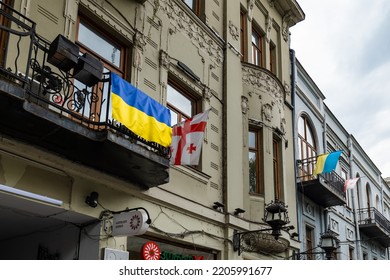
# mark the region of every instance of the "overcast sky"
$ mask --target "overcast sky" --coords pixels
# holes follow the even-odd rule
[[[346,130],[353,135],[374,163],[382,173],[382,177],[390,177],[390,22],[390,0],[372,0],[368,1],[360,0],[297,0],[306,15],[305,20],[290,29],[291,35],[291,48],[295,50],[296,56],[302,65],[326,97],[325,102]]]

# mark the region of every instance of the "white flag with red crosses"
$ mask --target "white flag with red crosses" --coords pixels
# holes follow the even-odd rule
[[[191,118],[177,124],[172,127],[172,143],[170,147],[171,149],[171,157],[170,161],[171,165],[198,165],[200,157],[202,145],[204,137],[205,129],[207,125],[209,109],[204,112],[196,115]]]

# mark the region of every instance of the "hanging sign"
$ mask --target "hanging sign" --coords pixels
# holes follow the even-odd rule
[[[146,222],[148,218],[147,212],[141,209],[135,211],[123,212],[118,214],[114,214],[113,219],[113,223],[112,236],[127,236],[142,235],[148,230],[149,226]]]

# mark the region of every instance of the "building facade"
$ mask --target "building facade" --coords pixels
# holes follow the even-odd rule
[[[0,194],[1,222],[8,228],[0,235],[1,259],[142,259],[155,257],[166,259],[285,259],[300,249],[300,243],[293,231],[299,227],[296,206],[293,123],[294,119],[289,52],[289,28],[305,18],[296,0],[189,1],[171,0],[148,1],[108,0],[2,0],[0,4],[1,47],[0,60]],[[171,110],[171,125],[210,109],[199,165],[194,166],[169,165],[170,149],[148,141],[136,135],[112,118],[110,80],[112,72]],[[128,222],[133,234],[117,234],[122,221]],[[279,221],[277,227],[291,231],[270,231],[270,221]],[[273,214],[269,221],[267,214]]]
[[[294,137],[296,148],[297,170],[297,208],[299,219],[301,247],[300,254],[296,256],[301,259],[323,259],[328,258],[344,260],[376,260],[390,259],[388,250],[389,244],[390,223],[389,208],[389,186],[381,176],[381,173],[356,140],[342,125],[324,102],[325,97],[296,58],[292,50],[292,60],[295,61],[296,85],[295,93],[296,98],[294,103],[296,128]],[[313,175],[317,155],[342,150],[342,152],[335,170],[329,173]],[[325,233],[331,233],[338,241],[331,255],[326,256],[321,246],[321,236]],[[344,189],[345,180],[359,178],[356,184],[352,188]]]

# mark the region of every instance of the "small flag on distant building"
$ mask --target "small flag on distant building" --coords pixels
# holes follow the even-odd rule
[[[313,175],[315,175],[323,173],[328,173],[334,170],[335,169],[342,151],[337,151],[333,152],[324,154],[318,156],[317,159],[316,165],[314,170]]]
[[[344,187],[344,191],[345,193],[347,189],[353,189],[354,187],[357,183],[357,182],[360,178],[361,177],[357,177],[352,179],[347,179],[345,182]]]
[[[204,137],[204,132],[207,124],[209,109],[204,112],[196,115],[191,118],[177,124],[173,126],[171,152],[171,158],[170,163],[173,165],[198,165],[200,157],[202,145]]]
[[[169,147],[171,143],[172,139],[171,117],[169,109],[147,95],[114,73],[111,73],[112,110],[112,117],[128,128],[137,135],[148,141],[157,143],[165,147]]]

